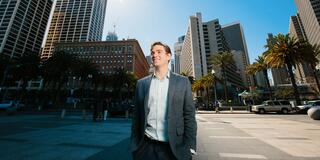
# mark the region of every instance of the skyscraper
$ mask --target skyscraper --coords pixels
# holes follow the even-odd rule
[[[234,55],[235,62],[242,79],[243,82],[246,87],[253,86],[254,84],[253,76],[248,74],[246,74],[246,66],[250,64],[249,59],[248,51],[243,29],[240,23],[241,22],[235,22],[223,26],[222,28],[224,35],[226,41],[230,50],[231,50]]]
[[[3,0],[0,3],[0,55],[2,54],[15,59],[19,58],[27,54],[34,54],[38,55],[40,51],[45,32],[49,17],[52,4],[52,0]]]
[[[299,17],[300,18],[302,23],[308,40],[312,45],[316,44],[320,44],[320,0],[295,0],[296,5],[297,5]]]
[[[297,40],[302,41],[308,41],[308,39],[306,35],[305,30],[300,17],[298,13],[296,16],[291,16],[290,19],[289,28],[289,32],[290,36],[297,38]],[[310,64],[303,62],[305,63],[302,63],[296,64],[295,68],[296,68],[295,74],[295,78],[298,84],[299,83],[312,83],[314,80],[312,73],[312,68],[308,65]]]
[[[46,39],[44,43],[44,47],[41,56],[42,59],[46,59],[52,56],[54,48],[54,43],[61,42],[69,42],[92,41],[98,41],[102,40],[102,35],[105,15],[107,0],[55,0],[54,10],[52,14],[50,25],[48,28],[48,34]]]
[[[188,28],[183,43],[180,58],[180,72],[184,72],[188,73],[196,79],[199,79],[207,74],[211,74],[211,70],[214,69],[217,75],[221,77],[222,75],[221,68],[213,66],[210,62],[210,57],[214,54],[225,51],[230,51],[230,50],[224,36],[224,34],[218,19],[216,19],[206,22],[202,22],[202,18],[201,13],[198,13],[194,16],[190,16]],[[237,68],[235,64],[230,64],[226,70],[226,78],[228,86],[238,87],[242,87],[243,83],[241,79]]]
[[[175,62],[174,63],[174,72],[180,74],[181,70],[180,72],[180,57],[182,49],[182,47],[185,36],[182,36],[178,38],[178,43],[177,41],[174,45],[174,58]]]

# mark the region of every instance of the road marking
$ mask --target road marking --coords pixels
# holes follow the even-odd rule
[[[241,136],[208,136],[211,138],[228,139],[255,139],[255,137],[251,137]]]
[[[231,153],[230,153],[219,153],[220,158],[221,157],[232,158],[240,158],[255,159],[267,159],[266,157],[262,155],[248,154]]]
[[[203,129],[207,130],[223,130],[225,128],[214,128],[213,128],[208,127]]]
[[[197,115],[196,114],[196,119],[198,119],[198,120],[207,122],[208,120]]]

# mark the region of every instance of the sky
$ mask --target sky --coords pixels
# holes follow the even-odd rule
[[[203,22],[219,19],[219,21],[222,26],[236,21],[240,22],[244,30],[244,34],[248,49],[250,63],[254,62],[258,55],[261,55],[265,50],[264,46],[266,43],[267,34],[270,33],[276,34],[281,33],[285,34],[289,32],[289,20],[290,16],[295,15],[297,11],[294,0],[108,0],[103,35],[103,41],[109,31],[115,30],[120,40],[124,38],[137,39],[144,52],[145,55],[150,55],[150,45],[157,40],[168,44],[173,52],[173,47],[179,37],[186,33],[190,16],[194,15],[199,11],[202,15]]]

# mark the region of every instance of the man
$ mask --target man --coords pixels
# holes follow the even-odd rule
[[[195,118],[195,108],[193,102],[190,83],[188,78],[178,75],[169,71],[168,66],[170,61],[171,53],[170,49],[167,45],[160,42],[156,42],[151,45],[151,55],[154,68],[154,73],[138,81],[135,94],[135,110],[132,124],[131,145],[131,150],[133,154],[133,158],[137,160],[172,160],[176,159],[181,160],[187,160],[191,159],[191,154],[195,154],[196,146],[196,138],[197,126]]]

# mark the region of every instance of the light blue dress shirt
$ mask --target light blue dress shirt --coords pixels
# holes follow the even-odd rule
[[[167,115],[168,109],[168,89],[169,85],[170,71],[168,70],[167,74],[163,79],[159,79],[155,74],[153,74],[150,87],[148,100],[148,104],[149,112],[147,118],[147,126],[145,132],[145,133],[149,138],[160,141],[167,142],[169,141],[168,134],[168,118],[167,120],[168,113]]]

